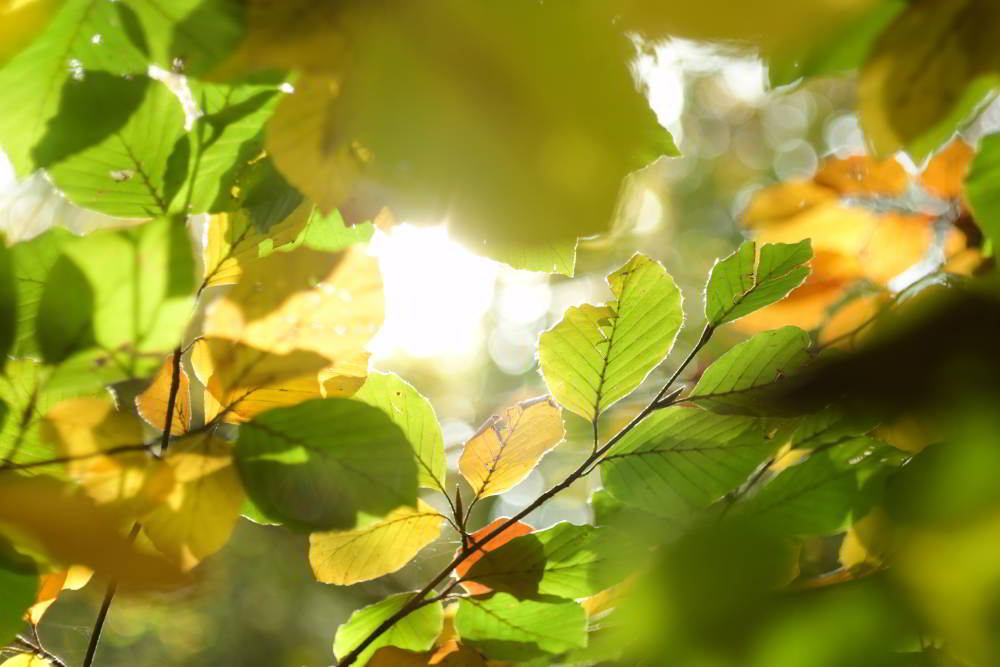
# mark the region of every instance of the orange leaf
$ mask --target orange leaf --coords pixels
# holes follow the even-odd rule
[[[167,410],[173,374],[173,359],[172,355],[166,359],[147,389],[136,397],[135,401],[137,413],[150,425],[162,431],[166,424]],[[178,375],[178,387],[170,430],[172,435],[181,435],[190,429],[189,379],[184,369],[180,367]]]
[[[956,138],[930,160],[918,180],[928,192],[943,199],[955,199],[961,197],[964,179],[970,163],[976,152],[970,145],[960,138]]]
[[[894,159],[877,160],[868,156],[856,155],[843,158],[828,158],[822,163],[814,176],[814,180],[817,184],[831,188],[843,195],[876,195],[899,196],[905,192],[908,182],[908,177],[901,164]]]
[[[497,549],[516,537],[529,534],[534,531],[534,527],[519,521],[514,523],[498,535],[482,545],[468,558],[456,567],[455,572],[460,578],[465,576],[474,564],[483,557],[484,553]],[[479,541],[510,519],[506,517],[496,519],[486,526],[471,534],[471,538],[475,541]],[[475,582],[462,582],[463,588],[472,595],[479,595],[493,591],[491,587]]]
[[[72,566],[68,570],[42,575],[41,581],[35,604],[28,610],[27,617],[32,624],[37,625],[45,612],[58,597],[63,590],[79,590],[89,582],[93,574],[90,569],[80,566]]]
[[[764,224],[777,222],[797,215],[814,206],[836,200],[836,194],[833,190],[810,181],[797,180],[777,184],[763,189],[755,193],[741,218],[744,225],[754,227]]]

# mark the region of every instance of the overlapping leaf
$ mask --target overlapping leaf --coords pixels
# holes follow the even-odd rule
[[[586,645],[586,615],[582,607],[575,602],[556,599],[542,601],[518,599],[505,593],[496,593],[488,598],[464,598],[460,601],[455,621],[457,631],[463,642],[482,651],[492,659],[521,661],[550,654],[558,654]]]
[[[995,248],[1000,244],[1000,193],[995,186],[997,176],[1000,172],[1000,134],[993,134],[983,138],[977,154],[971,165],[965,183],[965,194],[975,215],[977,223],[988,238],[992,240]]]
[[[509,517],[499,517],[480,529],[470,534],[470,538],[478,545],[475,551],[454,569],[459,578],[463,579],[461,586],[472,595],[479,595],[493,591],[489,586],[474,581],[464,580],[471,568],[487,553],[502,546],[513,539],[534,532],[534,527],[520,521],[516,521],[490,540],[484,541],[485,538],[509,520]]]
[[[384,646],[391,646],[414,651],[424,651],[431,648],[442,629],[444,619],[442,606],[440,601],[423,606],[399,621],[362,651],[355,664],[362,666],[368,663],[375,651]],[[346,623],[338,628],[333,647],[335,656],[339,659],[353,649],[385,620],[404,606],[412,596],[412,593],[401,593],[390,597],[355,612]]]
[[[162,431],[166,428],[168,410],[174,381],[174,363],[172,356],[165,360],[148,387],[135,398],[136,411],[148,424]],[[182,367],[178,366],[176,377],[176,391],[174,395],[173,410],[170,420],[170,433],[174,436],[186,433],[191,426],[191,407],[189,398],[190,384],[187,374]]]
[[[780,445],[766,437],[759,420],[747,417],[717,415],[697,409],[674,407],[655,412],[624,436],[603,461],[601,467],[604,486],[614,497],[629,505],[658,516],[680,519],[711,504],[739,486]]]
[[[637,254],[607,279],[616,299],[605,306],[584,305],[568,309],[562,321],[541,335],[539,355],[542,372],[551,393],[565,408],[589,420],[594,420],[603,411],[638,387],[648,373],[667,356],[683,321],[680,291],[661,265],[648,257]]]

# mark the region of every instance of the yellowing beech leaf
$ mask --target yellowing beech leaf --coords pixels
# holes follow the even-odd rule
[[[488,419],[478,432],[466,442],[459,463],[459,470],[473,489],[477,498],[499,494],[513,487],[527,476],[545,454],[563,440],[565,431],[559,406],[548,397],[539,397],[516,405]]]
[[[830,188],[818,184],[811,180],[795,180],[776,184],[755,192],[741,218],[743,224],[752,227],[784,220],[795,216],[812,207],[835,200],[838,194]]]
[[[42,32],[52,16],[60,6],[62,0],[0,0],[0,64],[29,44],[38,34]]]
[[[203,256],[205,286],[236,284],[243,275],[244,267],[258,259],[262,255],[261,246],[269,238],[275,247],[293,242],[305,226],[309,210],[308,206],[300,206],[284,220],[270,227],[266,234],[257,229],[247,212],[241,211],[211,215],[207,222],[205,229]]]
[[[163,463],[172,471],[174,486],[166,498],[141,520],[144,531],[156,547],[171,560],[185,570],[192,568],[206,557],[218,551],[227,543],[238,520],[245,496],[238,474],[233,464],[232,448],[229,444],[206,435],[199,435],[172,443]]]
[[[831,157],[824,160],[813,177],[817,184],[828,187],[843,195],[877,195],[898,196],[904,193],[908,184],[908,177],[901,164],[893,158],[879,160],[863,155],[854,155],[844,158]]]
[[[52,667],[53,663],[44,658],[31,653],[21,653],[0,663],[0,667]]]
[[[173,374],[173,356],[166,359],[147,389],[136,397],[135,401],[137,413],[150,425],[162,431],[165,427]],[[189,395],[189,379],[183,368],[178,368],[178,383],[170,429],[171,435],[181,435],[189,430],[191,414]]]
[[[186,580],[176,567],[160,557],[139,552],[124,535],[131,520],[106,507],[99,506],[73,487],[46,476],[25,477],[8,474],[0,486],[0,534],[26,550],[39,554],[56,565],[80,564],[100,575],[114,577],[124,585],[136,587],[163,587],[181,584]]]
[[[58,597],[63,590],[78,590],[84,587],[92,578],[93,572],[88,568],[80,566],[72,566],[67,570],[43,575],[35,603],[28,611],[27,617],[32,624],[37,625],[46,611]]]
[[[904,148],[918,161],[945,141],[958,125],[995,86],[1000,69],[1000,55],[995,47],[1000,35],[1000,4],[990,0],[916,0],[883,32],[862,68],[858,86],[860,121],[868,140],[879,153],[886,154]]]
[[[161,498],[169,488],[171,482],[155,471],[156,463],[145,448],[142,424],[134,415],[117,411],[109,398],[85,397],[63,401],[55,406],[45,415],[42,425],[43,437],[57,444],[65,456],[71,459],[68,465],[69,475],[77,481],[85,492],[99,504],[112,504],[124,511],[140,512]]]
[[[927,191],[938,197],[946,199],[953,199],[961,196],[964,180],[975,153],[973,147],[960,138],[956,138],[940,151],[933,156],[920,176],[919,181]]]
[[[324,583],[347,585],[376,578],[397,571],[440,535],[442,516],[428,504],[419,500],[416,508],[401,506],[376,522],[354,530],[319,532],[310,535],[309,560],[316,579]]]
[[[460,579],[464,578],[475,563],[481,559],[485,553],[492,551],[504,545],[514,538],[529,534],[534,531],[533,527],[525,523],[518,521],[511,525],[494,538],[481,544],[479,548],[463,562],[456,567],[455,572]],[[508,521],[510,517],[499,517],[486,526],[469,535],[474,541],[478,542]],[[480,595],[492,591],[492,587],[472,581],[462,581],[461,586],[472,595]]]

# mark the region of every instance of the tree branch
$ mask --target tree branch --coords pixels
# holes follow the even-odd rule
[[[101,635],[113,600],[117,591],[118,583],[117,579],[111,579],[109,582],[91,634],[86,654],[81,667],[91,667],[93,663],[100,640]],[[140,524],[137,522],[132,525],[128,538],[130,543],[134,541],[138,534],[141,528]]]
[[[172,361],[172,367],[170,387],[168,396],[165,421],[160,443],[159,457],[163,458],[169,445],[171,434],[173,418],[180,384],[180,370],[182,351],[182,347],[178,346],[173,350]]]
[[[709,340],[714,330],[711,326],[706,325],[700,339],[653,399],[624,427],[603,445],[595,449],[576,469],[560,482],[544,492],[527,506],[479,540],[470,540],[470,545],[466,547],[402,607],[373,630],[356,646],[337,662],[338,667],[348,667],[355,663],[360,654],[379,637],[412,612],[422,607],[435,588],[484,544],[486,544],[582,477],[616,444],[629,432],[651,413],[656,410],[680,375]]]

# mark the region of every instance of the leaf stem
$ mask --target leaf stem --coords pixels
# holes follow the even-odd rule
[[[338,667],[348,667],[356,662],[360,654],[379,637],[408,615],[428,603],[428,598],[440,583],[452,574],[455,569],[475,553],[478,549],[538,508],[554,496],[569,487],[593,468],[609,450],[646,417],[658,408],[680,375],[709,340],[715,329],[707,324],[700,339],[653,399],[634,418],[603,445],[596,448],[576,469],[560,482],[549,488],[523,509],[478,540],[470,539],[470,544],[463,547],[455,557],[402,607],[376,627],[357,645],[336,662]]]

